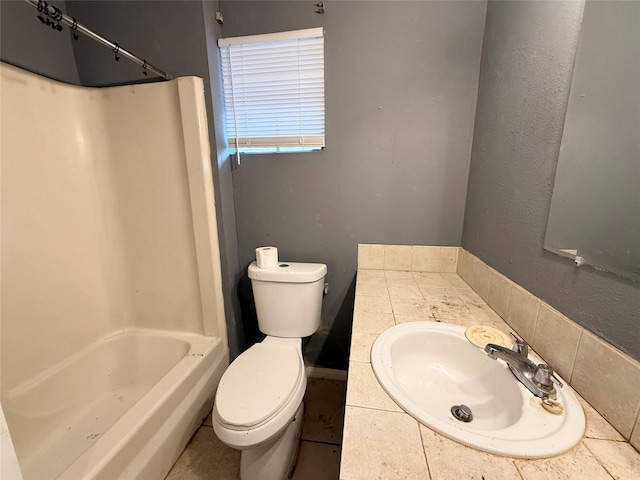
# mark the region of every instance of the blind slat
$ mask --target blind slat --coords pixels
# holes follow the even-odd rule
[[[227,135],[229,144],[242,150],[254,147],[266,151],[272,147],[276,152],[279,147],[324,147],[324,42],[321,29],[317,29],[320,35],[309,37],[311,30],[304,31],[303,38],[296,38],[295,31],[276,34],[277,40],[267,41],[267,36],[259,36],[225,39],[220,42]]]

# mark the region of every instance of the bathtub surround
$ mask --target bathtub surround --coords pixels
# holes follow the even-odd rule
[[[588,267],[577,268],[572,261],[544,251],[543,247],[573,67],[583,10],[583,2],[546,2],[490,1],[487,12],[472,154],[462,244],[464,248],[588,330],[640,361],[640,284]],[[608,2],[603,2],[599,6],[605,9]],[[564,333],[575,336],[575,332],[570,330]]]
[[[236,228],[231,167],[231,160],[222,129],[224,117],[217,40],[220,36],[220,26],[215,20],[216,1],[103,1],[71,1],[66,3],[67,11],[96,31],[117,40],[139,55],[143,54],[174,76],[194,75],[203,78],[209,132],[217,224],[221,256],[221,266],[223,277],[223,289],[231,359],[235,358],[245,348],[236,286],[241,271],[238,261]],[[145,80],[136,64],[121,61],[115,65],[111,54],[102,47],[90,41],[84,42],[80,41],[73,44],[81,85],[92,86],[110,85]]]
[[[486,266],[474,256],[460,248],[456,274],[448,273],[370,269],[372,265],[380,265],[380,258],[374,252],[384,256],[385,250],[394,250],[395,246],[359,245],[359,252],[367,261],[365,270],[359,265],[356,292],[357,302],[354,314],[340,478],[346,480],[377,478],[394,479],[412,478],[429,480],[442,480],[454,478],[491,478],[495,480],[574,479],[578,478],[630,480],[635,479],[640,468],[640,454],[587,403],[583,402],[587,425],[584,439],[577,447],[560,456],[538,460],[516,459],[489,454],[459,444],[420,424],[397,406],[379,385],[370,366],[370,350],[378,335],[391,326],[408,321],[433,321],[425,313],[431,305],[441,306],[443,295],[452,308],[447,311],[440,308],[437,320],[466,326],[479,323],[492,326],[505,332],[514,331],[473,289],[475,272],[480,272],[475,285],[485,286],[484,277],[488,274],[486,298],[490,295],[494,304],[500,305],[504,287],[510,292],[507,312],[536,314],[542,302],[535,298],[536,308],[525,302],[523,306],[519,305],[525,291],[504,277],[496,281],[498,273]],[[623,383],[636,381],[632,374],[614,386],[609,385],[609,397],[613,401],[617,390],[626,388]],[[410,297],[414,311],[412,316],[407,315],[405,298]],[[370,285],[385,286],[387,292],[371,292]],[[441,247],[420,247],[424,251],[430,250],[437,257]],[[381,309],[385,299],[392,305],[391,313]],[[416,286],[423,293],[419,297],[414,294]],[[634,368],[640,373],[640,366],[635,361]],[[530,323],[520,319],[520,326]],[[612,365],[610,373],[620,365]],[[401,284],[403,289],[391,290]]]
[[[2,319],[0,333],[2,407],[25,478],[163,478],[210,406],[217,383],[228,363],[228,354],[205,110],[202,79],[187,77],[170,82],[97,89],[62,84],[2,63],[0,70],[2,86],[2,189]]]

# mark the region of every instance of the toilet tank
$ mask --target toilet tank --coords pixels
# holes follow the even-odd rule
[[[321,308],[324,286],[324,280],[327,270],[326,264],[308,263],[280,262],[277,267],[260,269],[254,260],[248,268],[248,275],[251,280],[260,331],[270,336],[293,338],[304,337],[311,335],[319,328],[321,320]]]

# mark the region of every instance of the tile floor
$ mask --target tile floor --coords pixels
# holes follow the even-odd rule
[[[301,447],[296,468],[292,480],[338,480],[346,393],[346,381],[309,378],[305,399],[306,410],[303,426]],[[209,417],[198,430],[166,478],[166,480],[238,480],[239,474],[240,452],[227,447],[218,440],[211,426],[211,421]]]

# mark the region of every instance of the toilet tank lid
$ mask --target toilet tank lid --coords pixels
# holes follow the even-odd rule
[[[270,282],[293,283],[307,283],[314,282],[323,278],[327,272],[327,268],[326,264],[312,263],[280,262],[277,267],[260,269],[255,261],[248,266],[248,275],[250,279]]]

